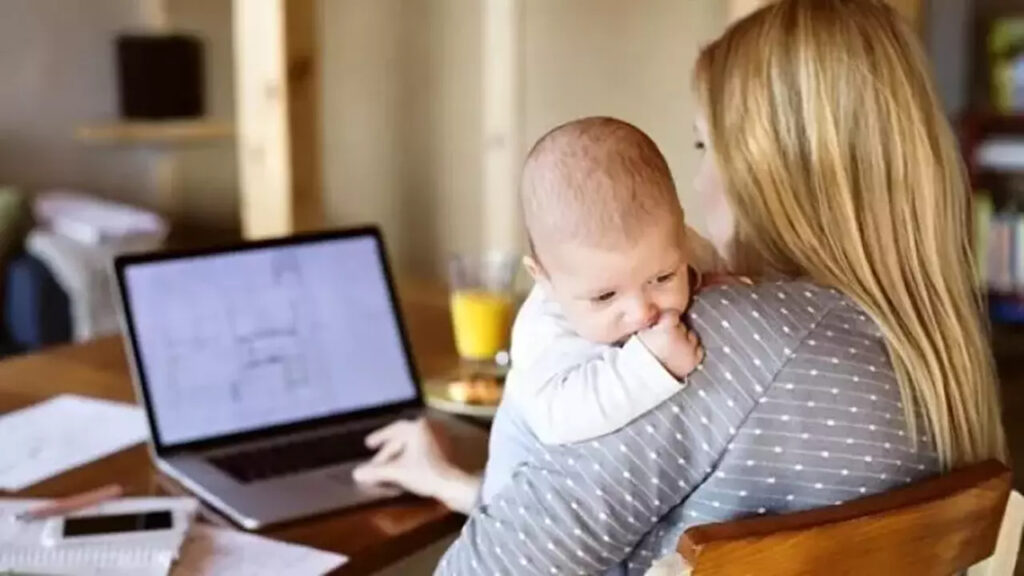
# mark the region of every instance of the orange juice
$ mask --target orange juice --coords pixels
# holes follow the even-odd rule
[[[486,361],[493,360],[497,353],[508,349],[513,311],[512,299],[507,295],[479,290],[455,290],[451,296],[451,308],[454,333],[457,351],[463,359]]]

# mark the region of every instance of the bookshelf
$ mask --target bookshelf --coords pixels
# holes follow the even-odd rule
[[[1024,273],[1024,215],[1024,194],[1019,193],[1024,183],[1024,113],[1003,113],[986,108],[965,113],[960,123],[962,149],[975,197],[974,201],[977,257],[983,273],[982,281],[989,287],[989,306],[992,320],[996,325],[1013,326],[1024,326],[1024,290],[1015,286],[1014,279]]]
[[[111,121],[79,125],[69,137],[79,144],[115,153],[139,150],[151,164],[159,210],[173,220],[182,215],[184,198],[178,164],[179,153],[197,146],[233,145],[237,151],[240,207],[239,219],[247,239],[281,236],[323,227],[323,217],[320,147],[320,50],[316,0],[229,0],[231,5],[235,117],[231,119],[206,119],[160,122]],[[137,0],[142,31],[158,34],[173,31],[173,0]]]
[[[177,220],[181,216],[184,201],[179,174],[177,153],[184,148],[230,142],[234,137],[234,127],[231,122],[205,119],[148,121],[124,120],[84,124],[77,127],[73,135],[74,140],[84,146],[100,147],[115,152],[129,148],[138,149],[144,151],[151,167],[156,191],[156,204],[161,213],[173,220]]]
[[[143,120],[114,119],[95,121],[86,121],[76,127],[70,137],[81,146],[96,147],[110,154],[141,152],[151,170],[156,196],[156,208],[174,223],[182,214],[184,197],[179,171],[178,152],[190,147],[231,143],[235,136],[235,127],[231,121],[205,118],[195,119]],[[138,0],[139,31],[157,35],[172,32],[174,28],[167,0]]]
[[[152,145],[171,146],[207,143],[228,140],[234,137],[234,128],[231,122],[201,119],[196,120],[146,121],[119,121],[107,123],[86,124],[78,127],[75,132],[75,139],[82,144],[95,145]]]
[[[994,180],[1007,176],[1024,175],[1024,154],[1020,154],[1019,166],[1017,161],[1005,161],[1009,155],[1012,160],[1016,155],[1012,153],[985,154],[991,149],[991,143],[1008,143],[1014,141],[1019,142],[1020,151],[1024,153],[1024,114],[1018,113],[1005,114],[988,110],[967,112],[961,120],[961,140],[962,148],[972,184],[977,189],[988,188]],[[1001,160],[992,162],[993,156]]]

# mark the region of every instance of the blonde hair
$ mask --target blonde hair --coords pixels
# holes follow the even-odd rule
[[[736,215],[738,244],[752,251],[773,270],[790,276],[802,276],[842,291],[864,308],[881,327],[901,389],[908,425],[915,431],[917,409],[936,443],[940,460],[946,468],[1006,455],[995,373],[969,239],[969,188],[955,139],[933,89],[922,49],[909,25],[882,0],[782,0],[759,10],[736,24],[701,53],[694,75],[730,203]]]
[[[533,146],[524,165],[521,186],[521,196],[525,221],[534,255],[538,246],[571,241],[581,241],[597,247],[618,247],[638,237],[654,218],[668,216],[682,220],[682,210],[668,165],[655,143],[641,130],[624,121],[605,117],[590,117],[572,121],[552,129]]]

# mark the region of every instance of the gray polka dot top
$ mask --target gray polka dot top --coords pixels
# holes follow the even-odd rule
[[[699,333],[708,355],[703,365],[674,397],[610,435],[571,446],[546,446],[536,440],[514,410],[500,409],[492,430],[492,442],[509,442],[530,455],[503,488],[470,516],[461,534],[438,567],[437,574],[642,574],[657,559],[674,549],[681,534],[692,525],[829,506],[901,486],[938,473],[940,467],[930,438],[920,432],[911,438],[897,384],[879,329],[858,306],[837,292],[801,282],[719,287],[702,292],[691,305],[689,324]]]

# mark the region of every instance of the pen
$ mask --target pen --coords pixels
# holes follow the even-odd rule
[[[15,518],[20,521],[29,521],[64,515],[102,503],[120,496],[124,493],[123,487],[118,484],[111,484],[68,497],[55,500],[51,502],[18,514]]]

